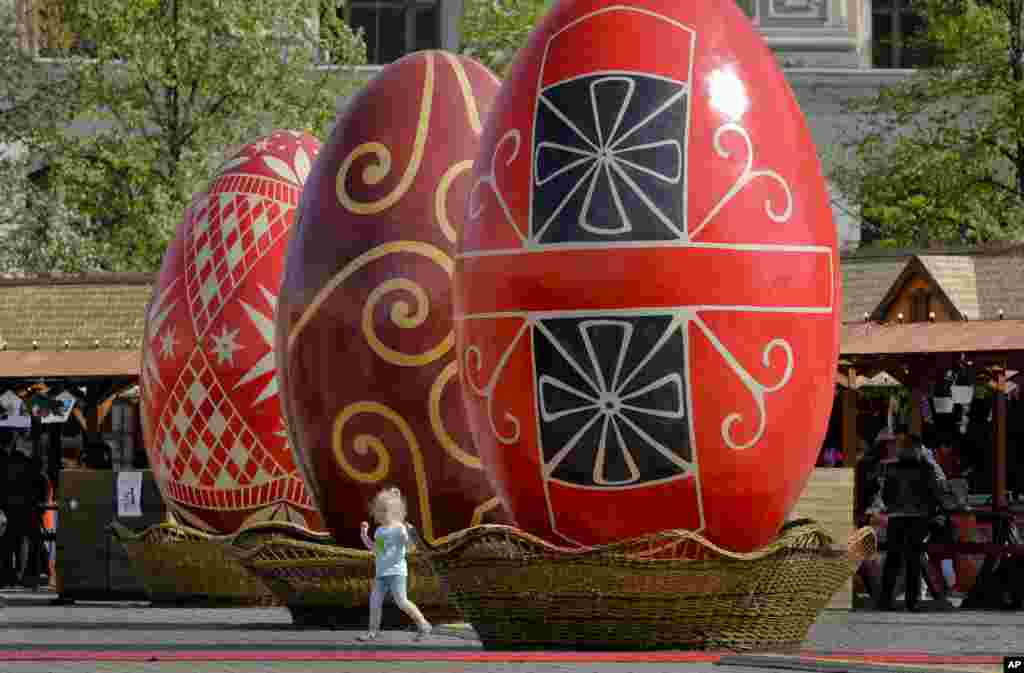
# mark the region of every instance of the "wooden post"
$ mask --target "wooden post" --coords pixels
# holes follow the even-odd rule
[[[1005,366],[997,372],[994,402],[995,406],[994,412],[993,455],[993,509],[1004,510],[1008,506],[1006,489],[1007,483],[1007,386]]]
[[[857,390],[857,373],[854,367],[847,368],[848,385],[842,391],[842,448],[850,464],[855,458],[858,447],[857,418],[858,413],[857,402],[858,395]]]
[[[86,421],[86,432],[90,441],[94,441],[100,430],[100,404],[90,399],[85,413]]]
[[[85,418],[85,432],[83,449],[88,450],[92,448],[93,444],[97,444],[102,441],[101,436],[101,425],[104,413],[102,407],[104,401],[111,395],[115,385],[107,380],[103,382],[93,383],[87,386],[84,402],[83,414]]]
[[[923,431],[923,419],[921,411],[922,400],[927,394],[922,387],[919,379],[914,382],[911,395],[911,417],[910,430],[911,434],[920,436]]]

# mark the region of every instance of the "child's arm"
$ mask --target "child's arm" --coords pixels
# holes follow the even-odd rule
[[[368,522],[363,522],[361,528],[361,537],[364,544],[369,551],[374,551],[374,545],[372,540],[368,537],[369,526]]]

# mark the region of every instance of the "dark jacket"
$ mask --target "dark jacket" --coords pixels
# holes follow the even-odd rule
[[[28,510],[34,505],[34,483],[31,460],[19,451],[14,451],[8,459],[5,480],[6,506],[11,510]]]
[[[882,499],[889,516],[930,516],[941,507],[943,491],[932,467],[924,459],[904,457],[886,466],[883,473],[884,483],[882,490]]]
[[[879,486],[879,476],[881,465],[877,450],[873,450],[863,456],[861,460],[856,464],[854,476],[855,486],[855,512],[858,525],[868,525],[868,520],[866,514],[867,509],[872,505],[878,492]]]
[[[0,510],[5,509],[8,494],[6,481],[7,477],[7,466],[9,460],[6,447],[0,446]]]

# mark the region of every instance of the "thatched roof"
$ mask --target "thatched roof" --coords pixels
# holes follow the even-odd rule
[[[111,350],[138,349],[142,339],[145,308],[150,299],[154,278],[153,274],[88,274],[82,275],[40,276],[0,279],[0,345],[6,345],[6,350],[50,350],[55,351],[97,349]]]
[[[136,371],[143,330],[145,309],[152,293],[155,274],[87,274],[79,275],[50,275],[0,278],[0,353],[0,377],[39,375],[54,376],[57,369],[67,368],[69,374],[94,375],[105,368],[118,375]],[[846,256],[842,259],[844,323],[862,323],[865,312],[871,315],[911,267],[922,268],[963,317],[975,323],[998,319],[1001,308],[1006,319],[1024,319],[1024,246],[1013,246],[998,250],[950,254],[926,253],[916,256],[911,252]],[[1017,323],[1007,321],[1000,326],[1004,330]],[[84,351],[92,354],[75,357],[71,353]]]

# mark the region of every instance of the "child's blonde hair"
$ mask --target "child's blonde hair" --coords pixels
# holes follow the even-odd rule
[[[369,507],[371,515],[380,522],[382,517],[378,515],[382,512],[383,507],[391,503],[397,504],[402,521],[406,518],[407,512],[406,501],[400,490],[396,487],[387,487],[378,492],[371,501]]]

